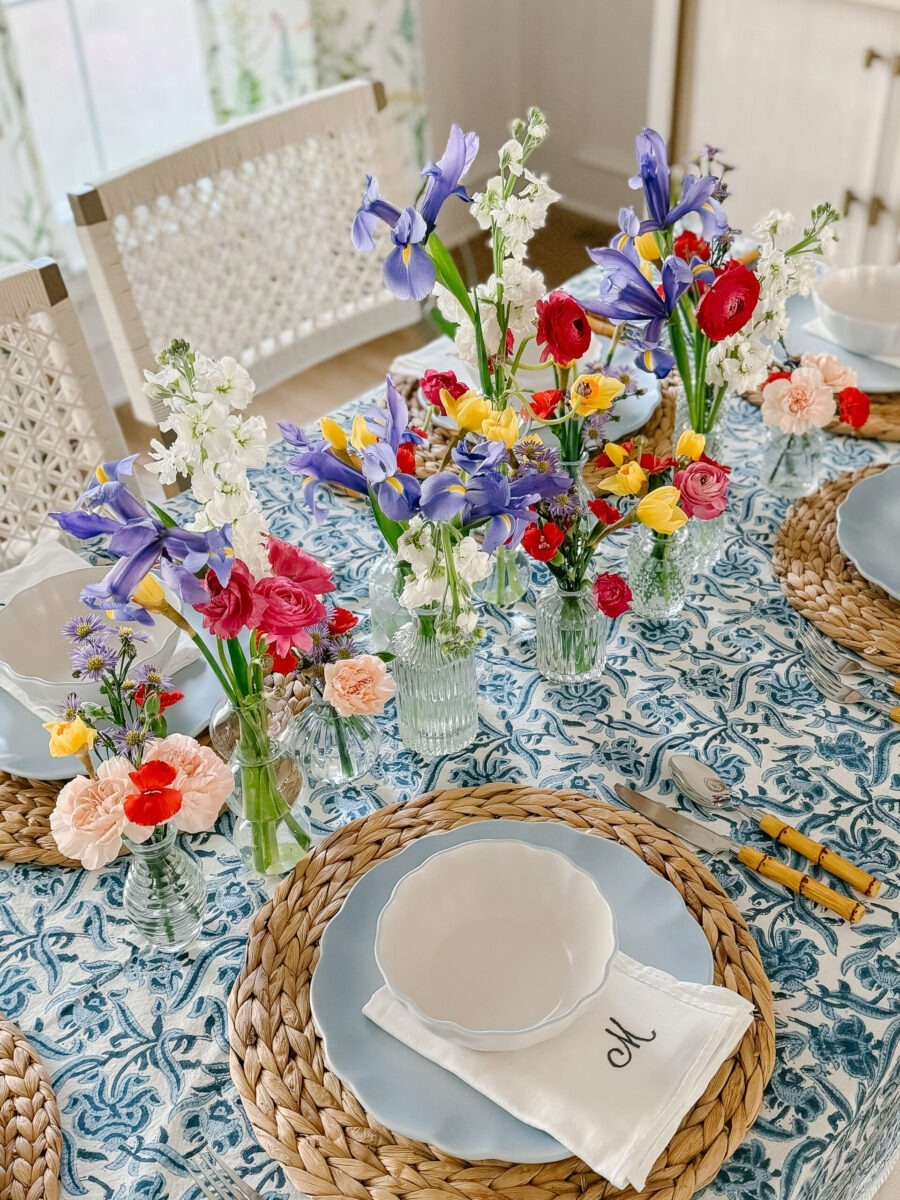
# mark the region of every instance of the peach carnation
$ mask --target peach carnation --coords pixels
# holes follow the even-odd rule
[[[821,373],[824,383],[836,393],[847,387],[855,387],[857,383],[857,373],[851,368],[842,363],[833,355],[825,353],[815,355],[808,353],[801,355],[800,367],[816,369]]]
[[[385,704],[394,694],[395,686],[382,659],[371,655],[362,655],[325,664],[323,698],[332,705],[339,715],[345,717],[356,715],[374,715],[382,712]]]
[[[182,793],[182,805],[172,819],[179,830],[190,833],[202,832],[212,827],[224,803],[233,790],[234,780],[230,768],[209,748],[200,745],[195,739],[182,734],[171,734],[165,738],[152,742],[143,757],[143,763],[158,759],[168,763],[177,772],[170,786]]]
[[[104,761],[99,767],[96,779],[81,776],[71,780],[62,788],[50,818],[51,831],[61,852],[71,858],[80,860],[86,869],[95,870],[114,860],[121,849],[123,831],[128,823],[124,811],[124,799],[135,789],[128,775],[134,766],[121,756]]]
[[[826,384],[820,371],[813,367],[799,367],[792,372],[790,379],[776,379],[763,387],[761,411],[765,423],[776,427],[787,433],[804,433],[816,428],[822,428],[833,419],[836,409],[832,388]]]

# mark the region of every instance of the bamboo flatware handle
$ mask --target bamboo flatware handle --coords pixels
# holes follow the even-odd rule
[[[881,881],[866,872],[827,847],[806,836],[771,814],[766,814],[759,823],[760,830],[782,845],[794,850],[832,875],[843,880],[860,893],[873,898],[881,890]]]
[[[833,911],[853,925],[861,920],[866,911],[863,905],[849,897],[841,895],[824,884],[752,847],[742,846],[738,854],[739,861],[766,878],[782,884],[791,890]]]

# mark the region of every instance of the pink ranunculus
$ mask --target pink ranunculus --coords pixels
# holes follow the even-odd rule
[[[299,548],[293,546],[275,537],[268,537],[267,542],[267,556],[274,575],[284,577],[302,585],[309,591],[317,595],[334,591],[335,587],[331,573],[318,559]]]
[[[309,649],[313,643],[307,629],[327,616],[325,607],[315,594],[301,583],[285,576],[273,576],[259,581],[256,586],[256,594],[263,602],[256,628],[266,636],[269,649],[280,655],[287,655],[293,646],[302,651]]]
[[[812,367],[798,367],[792,373],[790,379],[777,379],[763,387],[761,413],[765,423],[776,427],[787,433],[804,433],[816,428],[823,428],[835,416],[836,406],[833,391],[825,382],[820,371]]]
[[[814,354],[806,353],[800,357],[800,367],[817,369],[822,376],[824,383],[835,392],[839,392],[846,387],[855,387],[857,383],[857,373],[834,356],[828,353]]]
[[[385,704],[394,694],[395,688],[394,682],[381,659],[371,655],[361,655],[356,657],[325,664],[323,698],[332,705],[338,714],[343,717],[358,715],[374,715],[382,712]]]
[[[708,520],[720,516],[727,507],[728,470],[712,460],[692,462],[674,477],[674,485],[680,492],[680,506],[688,516],[702,520]]]
[[[202,832],[212,827],[224,803],[233,790],[234,780],[230,768],[209,748],[200,745],[195,739],[182,734],[171,734],[165,738],[151,742],[143,758],[144,763],[157,760],[165,762],[175,770],[175,777],[170,786],[182,792],[182,805],[173,818],[176,828],[189,833]]]
[[[255,628],[263,606],[262,600],[254,592],[255,581],[247,566],[240,559],[233,562],[228,586],[223,587],[212,569],[207,572],[203,584],[210,596],[209,602],[194,605],[195,609],[202,614],[204,627],[218,639],[229,639],[235,637],[245,628],[251,629]]]
[[[135,790],[129,775],[134,765],[120,756],[104,761],[99,767],[96,780],[81,776],[71,780],[60,790],[55,807],[50,816],[51,831],[61,852],[71,858],[79,860],[87,870],[97,869],[114,860],[121,849],[123,829],[128,825],[124,810],[125,798]]]

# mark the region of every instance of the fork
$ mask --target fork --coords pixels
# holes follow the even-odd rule
[[[806,662],[803,667],[811,681],[826,698],[839,703],[850,705],[860,705],[888,717],[893,721],[900,723],[900,705],[892,706],[888,703],[875,700],[864,695],[852,687],[842,682],[840,678],[830,673],[817,662]]]
[[[185,1166],[207,1200],[264,1200],[263,1196],[255,1189],[245,1182],[221,1159],[205,1146],[191,1154],[183,1156]]]
[[[799,638],[802,646],[820,665],[837,675],[844,676],[860,675],[880,685],[891,685],[894,693],[900,693],[900,679],[892,679],[889,674],[860,660],[844,651],[821,634],[811,626],[805,626],[800,629]]]

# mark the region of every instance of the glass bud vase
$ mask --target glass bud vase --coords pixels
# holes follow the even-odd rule
[[[475,738],[478,724],[477,693],[474,650],[445,654],[436,632],[437,609],[419,610],[394,637],[391,648],[395,656],[391,666],[396,686],[396,707],[400,737],[408,749],[428,758],[452,753],[470,744]]]
[[[400,603],[399,598],[403,588],[403,578],[396,556],[387,549],[375,562],[369,576],[370,636],[371,653],[387,650],[393,637],[409,619],[409,612]]]
[[[369,771],[377,760],[380,748],[380,735],[374,717],[364,715],[341,716],[332,705],[320,698],[314,701],[295,721],[288,735],[289,744],[305,776],[312,782],[348,783],[354,781]]]
[[[693,546],[694,574],[707,571],[718,562],[724,553],[727,512],[719,516],[705,520],[696,519],[689,522],[689,536]]]
[[[768,440],[763,451],[761,474],[761,485],[776,496],[791,499],[795,499],[809,494],[820,484],[823,472],[823,459],[824,433],[820,428],[803,433],[789,433],[770,427]]]
[[[543,677],[552,682],[568,684],[587,683],[600,677],[606,661],[606,616],[596,608],[590,586],[586,583],[578,590],[565,590],[554,581],[538,598],[536,606],[536,645],[537,667]]]
[[[475,593],[485,603],[503,608],[514,605],[524,597],[528,590],[531,580],[531,561],[525,553],[519,549],[509,549],[501,546],[494,553],[494,568],[489,576],[475,585]]]
[[[138,843],[127,837],[122,839],[131,853],[124,886],[123,909],[145,943],[156,949],[172,953],[182,951],[194,940],[202,925],[206,904],[206,885],[200,868],[179,844],[174,824],[170,820],[154,828],[148,840]]]
[[[691,429],[705,436],[704,452],[708,457],[718,460],[722,452],[725,410],[728,402],[728,395],[724,397],[713,420],[710,419],[710,411],[713,403],[712,388],[708,387],[702,414],[695,414],[696,420],[692,419],[687,402],[687,395],[683,384],[679,378],[676,393],[673,439],[673,454],[681,433]]]
[[[690,540],[690,522],[672,534],[658,534],[644,526],[636,526],[629,544],[628,557],[628,582],[632,592],[632,610],[639,616],[664,620],[677,615],[684,607],[694,566],[694,550]]]

